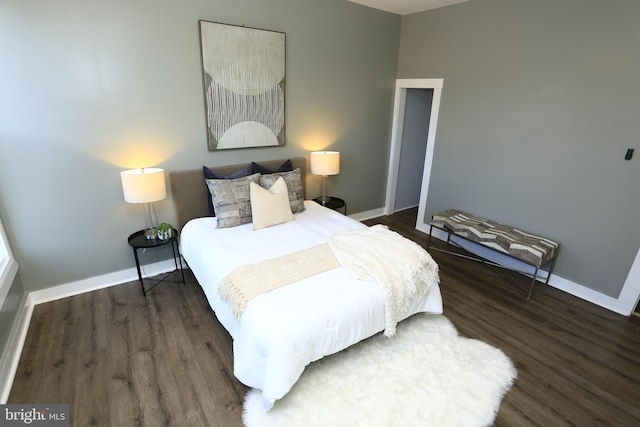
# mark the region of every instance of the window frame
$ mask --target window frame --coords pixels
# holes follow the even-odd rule
[[[12,285],[18,270],[18,263],[16,261],[1,219],[0,217],[0,308],[4,303],[7,295]]]

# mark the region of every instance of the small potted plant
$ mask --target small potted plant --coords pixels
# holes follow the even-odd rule
[[[156,227],[156,232],[159,240],[166,240],[170,239],[173,235],[173,227],[171,224],[165,223],[164,222],[162,223]]]

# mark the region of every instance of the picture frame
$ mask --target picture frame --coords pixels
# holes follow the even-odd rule
[[[200,20],[199,24],[201,48],[202,69],[208,151],[244,148],[285,146],[285,59],[286,33]]]

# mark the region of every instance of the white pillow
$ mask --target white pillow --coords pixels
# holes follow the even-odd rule
[[[250,183],[250,197],[253,221],[253,229],[257,230],[274,225],[290,221],[294,219],[290,206],[287,186],[283,178],[279,177],[273,185],[268,190],[253,182]]]

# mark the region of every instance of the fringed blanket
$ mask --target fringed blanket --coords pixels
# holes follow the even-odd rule
[[[340,266],[345,267],[356,279],[374,281],[381,287],[385,304],[385,336],[394,336],[397,322],[405,315],[412,301],[425,295],[430,286],[439,284],[438,265],[422,247],[381,225],[376,225],[367,229],[338,233],[331,237],[327,243],[287,255],[244,266],[233,271],[222,280],[218,289],[222,298],[230,305],[235,316],[239,319],[250,300],[260,294]]]
[[[364,230],[335,234],[328,242],[329,247],[342,266],[357,278],[363,280],[373,280],[381,287],[385,303],[385,336],[394,336],[396,323],[404,317],[412,301],[425,295],[430,286],[439,284],[438,265],[421,246],[382,225],[376,225]]]
[[[218,288],[218,292],[223,300],[229,304],[235,317],[239,320],[250,300],[261,294],[335,268],[340,266],[327,245],[323,244],[286,255],[239,267],[223,278]]]

